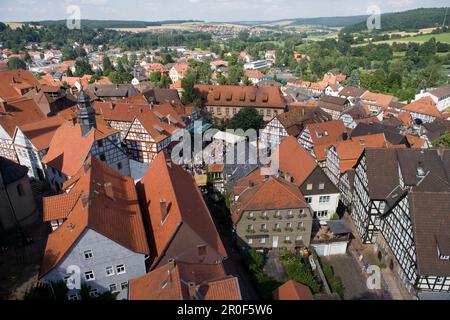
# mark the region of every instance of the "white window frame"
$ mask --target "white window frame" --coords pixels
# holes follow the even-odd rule
[[[119,291],[116,283],[113,283],[109,285],[109,288],[110,292],[115,293]],[[113,285],[115,289],[114,290],[112,289]]]
[[[90,260],[94,258],[93,251],[89,249],[90,250],[85,250],[83,251],[83,255],[85,260]]]
[[[98,289],[94,288],[96,289],[89,290],[91,291],[89,293],[90,297],[94,297],[94,298],[99,296]]]
[[[129,286],[129,283],[127,282],[122,282],[121,284],[121,288],[122,292],[124,290],[128,290]],[[125,289],[124,287],[125,285]]]
[[[84,274],[84,276],[86,281],[91,281],[95,280],[95,276],[94,271],[90,270],[91,271],[86,271]],[[87,273],[88,274],[92,274],[92,278],[88,279]]]
[[[105,273],[107,277],[112,276],[115,274],[115,271],[113,266],[109,266],[105,267]],[[111,273],[108,273],[108,270],[111,270]]]
[[[124,274],[126,273],[126,269],[124,264],[119,264],[121,265],[117,265],[116,268],[116,272],[119,276],[119,274]],[[123,268],[123,271],[119,271],[119,268]]]

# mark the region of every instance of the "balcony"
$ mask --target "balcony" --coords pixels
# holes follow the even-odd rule
[[[265,233],[269,231],[267,228],[260,228],[260,232],[264,232]]]
[[[281,232],[281,228],[279,227],[274,227],[273,230],[275,232]]]
[[[288,214],[287,216],[286,214],[286,219],[290,219],[294,218],[294,215],[292,214]]]
[[[247,216],[247,220],[252,220],[252,221],[256,220],[256,217],[252,216]]]
[[[293,228],[291,227],[287,227],[286,226],[285,231],[290,232],[294,231],[293,230]]]
[[[305,227],[304,227],[298,227],[297,230],[302,232],[307,230],[306,229]]]
[[[256,233],[255,232],[255,230],[253,229],[247,229],[247,231],[245,232],[252,234]]]

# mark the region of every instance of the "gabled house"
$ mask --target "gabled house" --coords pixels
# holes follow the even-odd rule
[[[323,110],[328,113],[332,116],[333,120],[337,120],[346,112],[351,108],[350,102],[346,99],[335,96],[322,96],[319,101],[318,106]]]
[[[269,121],[279,114],[283,113],[286,103],[281,93],[279,88],[273,87],[236,86],[221,86],[195,85],[200,92],[205,104],[206,110],[210,112],[214,118],[227,119],[231,119],[242,109],[248,107],[254,107],[259,113],[265,121]]]
[[[13,161],[17,162],[17,156],[14,149],[13,140],[16,127],[42,120],[46,118],[33,99],[23,97],[13,98],[6,100],[0,97],[0,155]]]
[[[322,169],[314,160],[311,156],[298,142],[294,137],[287,137],[281,143],[272,158],[278,165],[279,170],[278,174],[288,180],[297,185],[306,201],[310,206],[315,219],[328,220],[335,214],[339,203],[340,195],[338,188],[334,185]]]
[[[168,263],[140,277],[130,281],[129,292],[129,300],[242,300],[238,279],[232,276],[228,276],[221,264],[187,263],[171,259]]]
[[[285,112],[276,116],[263,128],[261,136],[261,141],[268,146],[276,146],[286,137],[290,135],[297,138],[307,124],[324,122],[331,120],[331,116],[319,108],[315,107],[292,107]]]
[[[63,183],[77,172],[87,158],[91,155],[106,163],[112,168],[127,176],[131,174],[130,166],[128,158],[126,154],[122,149],[120,143],[120,133],[101,122],[96,120],[95,111],[90,104],[89,99],[82,90],[77,100],[79,105],[77,111],[78,123],[66,121],[57,129],[50,143],[47,154],[42,158],[42,162],[46,167],[47,180],[55,190],[60,190]]]
[[[361,136],[338,142],[329,147],[326,154],[326,168],[325,172],[333,183],[338,187],[341,192],[341,201],[347,206],[351,205],[353,186],[350,185],[347,173],[353,169],[365,148],[369,147],[380,148],[389,147],[390,143],[385,138],[384,133],[362,136]]]
[[[183,79],[185,76],[189,68],[189,65],[186,63],[175,63],[177,64],[173,65],[169,72],[169,76],[172,81],[172,83],[174,83]]]
[[[258,70],[245,70],[244,74],[249,80],[253,85],[255,85],[264,80],[267,80],[266,76],[260,71]]]
[[[263,176],[259,168],[237,182],[231,195],[231,215],[238,240],[238,245],[242,247],[249,246],[259,249],[270,248],[301,248],[310,244],[312,221],[312,214],[309,207],[299,189],[294,183],[275,176]]]
[[[166,265],[170,259],[174,259],[178,262],[195,263],[220,264],[227,256],[226,252],[209,211],[199,190],[196,185],[193,177],[181,167],[172,162],[169,156],[161,151],[150,165],[148,170],[137,186],[144,217],[147,224],[149,241],[153,246],[151,250],[152,254],[149,261],[151,270]]]
[[[185,128],[185,125],[180,116],[170,104],[164,104],[152,107],[152,109],[145,112],[134,118],[130,127],[123,140],[126,146],[128,154],[133,160],[145,163],[151,163],[159,152],[168,148],[172,141],[171,140],[172,135],[179,129]]]
[[[443,85],[439,87],[427,90],[426,91],[422,90],[421,91],[420,93],[416,95],[415,100],[419,100],[424,97],[429,97],[433,100],[437,107],[440,112],[444,111],[445,110],[449,107],[450,107],[450,86],[448,83],[447,85]]]
[[[74,276],[79,276],[81,284],[87,284],[90,288],[90,295],[95,296],[106,291],[118,292],[118,299],[126,299],[128,295],[128,284],[130,280],[145,274],[146,270],[145,260],[149,253],[143,221],[133,179],[122,175],[97,159],[89,157],[83,164],[79,171],[65,184],[65,193],[44,199],[44,219],[52,222],[55,230],[48,237],[44,255],[39,274],[39,278],[47,282],[64,280],[68,285],[75,282]],[[81,298],[79,288],[69,288],[68,297],[71,301]],[[71,276],[75,265],[78,273]]]
[[[368,91],[367,89],[354,87],[350,86],[343,87],[340,91],[338,96],[346,99],[353,105],[358,101],[360,101],[362,95],[363,96]]]
[[[327,148],[334,143],[346,139],[347,135],[347,131],[342,120],[338,120],[324,122],[307,124],[298,137],[298,142],[302,145],[304,149],[311,153],[321,167],[325,168],[326,152]]]
[[[442,114],[437,108],[436,104],[430,96],[426,96],[409,104],[403,107],[403,111],[404,110],[408,111],[413,119],[418,119],[422,121],[422,123],[430,123],[438,118],[442,118]]]
[[[447,249],[446,240],[449,236],[447,225],[450,194],[449,173],[450,150],[384,149],[376,149],[368,148],[360,158],[355,170],[354,203],[351,214],[352,219],[363,242],[376,244],[378,259],[392,270],[410,293],[419,297],[439,293],[450,294],[450,255]],[[383,169],[383,174],[378,173]]]
[[[46,181],[45,168],[41,161],[47,152],[51,141],[57,129],[64,123],[64,119],[59,115],[36,122],[17,126],[13,138],[13,144],[17,155],[18,161],[21,165],[28,167],[28,176],[33,179],[42,181]]]
[[[391,103],[394,101],[394,97],[390,95],[388,95],[366,91],[365,93],[361,95],[361,99],[364,104],[367,105],[370,111],[375,114],[379,114],[381,111],[385,110],[390,107]]]
[[[127,133],[130,128],[134,118],[147,111],[151,109],[150,105],[145,103],[135,103],[115,102],[117,103],[109,102],[102,102],[96,101],[93,106],[96,112],[100,117],[104,119],[109,126],[114,129],[120,131],[121,140],[123,140]]]

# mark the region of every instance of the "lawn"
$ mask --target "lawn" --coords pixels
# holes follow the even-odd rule
[[[448,43],[450,43],[450,32],[445,32],[447,33],[433,34],[420,35],[416,36],[403,38],[399,39],[396,39],[397,42],[425,42],[432,38],[433,37],[438,41]]]

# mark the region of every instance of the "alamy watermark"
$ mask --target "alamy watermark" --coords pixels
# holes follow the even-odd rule
[[[367,8],[367,12],[370,16],[367,19],[366,24],[369,31],[373,31],[375,29],[381,29],[381,10],[379,6],[375,5],[371,5]]]
[[[76,5],[68,5],[66,8],[66,12],[68,16],[66,20],[66,25],[68,29],[73,30],[77,29],[81,29],[81,10],[80,6]]]

